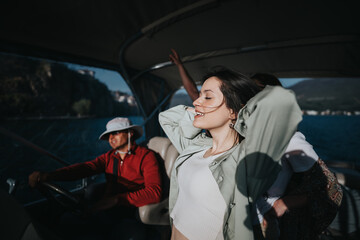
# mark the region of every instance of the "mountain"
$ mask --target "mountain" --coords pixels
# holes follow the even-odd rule
[[[297,99],[301,109],[308,110],[313,110],[320,111],[324,110],[337,111],[360,111],[360,79],[350,78],[320,78],[318,79],[313,79],[300,82],[293,86],[289,88],[295,92]]]
[[[301,109],[306,110],[311,110],[322,111],[326,110],[335,111],[360,111],[360,79],[350,78],[321,78],[317,79],[312,79],[300,82],[288,88],[294,91]],[[174,95],[170,103],[170,107],[182,104],[192,106],[192,102],[188,95],[183,93],[179,93]]]
[[[119,101],[120,95],[125,95],[125,93],[118,92],[114,95],[107,86],[92,75],[73,70],[60,63],[47,61],[10,55],[0,54],[0,118],[23,117],[50,117],[93,116],[104,117],[126,115],[135,115],[138,111],[137,106],[124,101]]]

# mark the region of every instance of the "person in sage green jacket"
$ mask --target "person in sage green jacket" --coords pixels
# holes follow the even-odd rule
[[[214,239],[254,239],[252,224],[252,208],[255,202],[272,184],[281,168],[280,160],[302,117],[301,111],[292,92],[281,87],[266,86],[262,92],[251,79],[237,72],[224,68],[218,68],[206,75],[201,89],[199,98],[194,101],[195,108],[179,105],[159,114],[159,121],[164,131],[180,154],[176,162],[171,175],[171,180],[169,202],[169,209],[172,225],[172,239],[205,239],[205,234],[207,240]]]

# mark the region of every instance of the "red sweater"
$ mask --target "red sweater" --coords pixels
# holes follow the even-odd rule
[[[162,188],[161,179],[161,175],[158,162],[153,151],[146,148],[133,144],[131,151],[131,154],[127,154],[123,160],[120,158],[119,154],[115,154],[115,150],[111,150],[91,161],[76,164],[59,169],[49,174],[48,180],[63,181],[69,181],[88,177],[96,174],[105,173],[108,185],[112,182],[117,182],[116,190],[120,206],[121,205],[129,205],[137,207],[153,203],[158,203],[161,199]]]

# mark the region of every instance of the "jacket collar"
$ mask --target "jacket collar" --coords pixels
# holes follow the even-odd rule
[[[195,154],[204,150],[212,146],[212,140],[211,138],[203,139],[202,138],[198,141],[197,141],[196,145],[191,146],[186,149],[179,155],[178,159],[175,164],[175,169],[179,166],[190,157]],[[216,164],[220,163],[225,160],[228,156],[230,156],[233,151],[239,146],[237,145],[241,145],[244,141],[240,142],[242,143],[239,143],[223,154],[218,157],[214,159],[213,163],[217,163]]]
[[[135,155],[136,153],[137,148],[138,146],[135,142],[134,140],[131,144],[130,150],[131,154]],[[112,149],[111,152],[112,150],[112,155],[113,155],[115,156],[117,152],[117,149]]]

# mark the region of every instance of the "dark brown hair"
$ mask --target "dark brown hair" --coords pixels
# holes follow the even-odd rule
[[[221,82],[220,90],[224,96],[226,106],[231,109],[237,114],[242,107],[254,96],[260,91],[260,89],[253,80],[243,74],[240,73],[222,66],[218,66],[211,69],[203,78],[203,82],[210,77],[214,77],[218,78]]]

